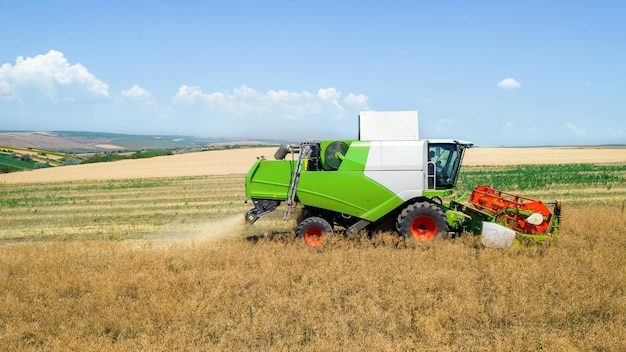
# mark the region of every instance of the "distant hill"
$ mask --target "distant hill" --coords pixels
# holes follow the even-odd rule
[[[129,151],[153,149],[182,149],[204,147],[226,147],[236,145],[265,145],[280,144],[280,141],[262,140],[255,141],[220,138],[211,138],[171,135],[136,135],[94,132],[58,131],[45,132],[23,131],[0,131],[0,146],[40,149],[69,153],[85,153],[111,151]]]

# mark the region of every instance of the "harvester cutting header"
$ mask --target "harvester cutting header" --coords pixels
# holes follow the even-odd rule
[[[466,232],[482,235],[482,244],[493,247],[505,247],[525,241],[539,242],[556,239],[560,220],[560,204],[556,201],[545,204],[539,201],[500,191],[488,186],[476,187],[470,197],[455,194],[455,187],[465,150],[473,146],[470,142],[451,139],[419,139],[417,111],[376,112],[368,111],[359,114],[359,136],[357,140],[327,140],[302,142],[298,145],[282,145],[271,160],[259,158],[246,175],[246,194],[255,207],[246,213],[246,220],[252,225],[262,216],[276,210],[281,203],[285,203],[284,220],[289,219],[295,208],[299,208],[296,233],[307,245],[319,248],[326,244],[337,228],[343,228],[349,232],[370,231],[397,231],[400,235],[420,241]]]

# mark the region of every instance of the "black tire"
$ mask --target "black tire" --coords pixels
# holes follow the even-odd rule
[[[420,242],[428,241],[437,238],[446,238],[448,234],[449,229],[446,217],[441,208],[434,204],[427,202],[419,202],[408,205],[400,214],[397,219],[397,228],[400,235],[408,238],[412,238]]]
[[[308,217],[300,223],[296,230],[296,236],[302,240],[304,244],[313,248],[320,250],[329,243],[333,235],[333,228],[329,222],[320,217]]]

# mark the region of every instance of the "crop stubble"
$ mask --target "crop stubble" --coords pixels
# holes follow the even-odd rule
[[[9,241],[0,246],[0,347],[9,350],[240,350],[245,349],[292,350],[625,350],[622,336],[626,335],[626,270],[623,202],[618,198],[604,206],[589,203],[565,207],[562,233],[557,246],[526,249],[495,250],[482,248],[472,236],[420,245],[405,242],[393,235],[335,237],[329,248],[320,254],[310,251],[293,238],[292,223],[282,222],[279,210],[252,226],[243,226],[242,214],[251,206],[243,203],[243,172],[228,175],[216,160],[235,160],[226,152],[218,157],[205,153],[217,175],[194,175],[174,176],[168,171],[160,179],[153,168],[148,178],[137,177],[138,171],[109,179],[69,176],[70,180],[0,185],[2,208],[0,237]],[[260,150],[239,153],[247,170]]]

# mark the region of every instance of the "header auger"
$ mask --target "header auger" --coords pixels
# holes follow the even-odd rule
[[[328,140],[303,142],[298,145],[285,145],[280,147],[271,161],[260,157],[246,175],[246,195],[255,206],[245,215],[251,225],[262,216],[275,210],[283,202],[287,203],[283,219],[288,220],[297,204],[302,205],[295,234],[309,246],[320,248],[326,244],[336,228],[344,228],[347,232],[371,231],[397,231],[400,235],[420,241],[427,241],[437,237],[446,237],[451,233],[469,232],[482,235],[482,244],[493,247],[506,247],[516,243],[556,241],[560,220],[560,203],[556,201],[545,204],[539,201],[505,192],[486,186],[476,187],[470,197],[455,194],[454,190],[465,150],[472,147],[472,143],[453,139],[421,140],[418,136],[418,119],[416,111],[386,112],[367,112],[359,114],[359,140]]]

